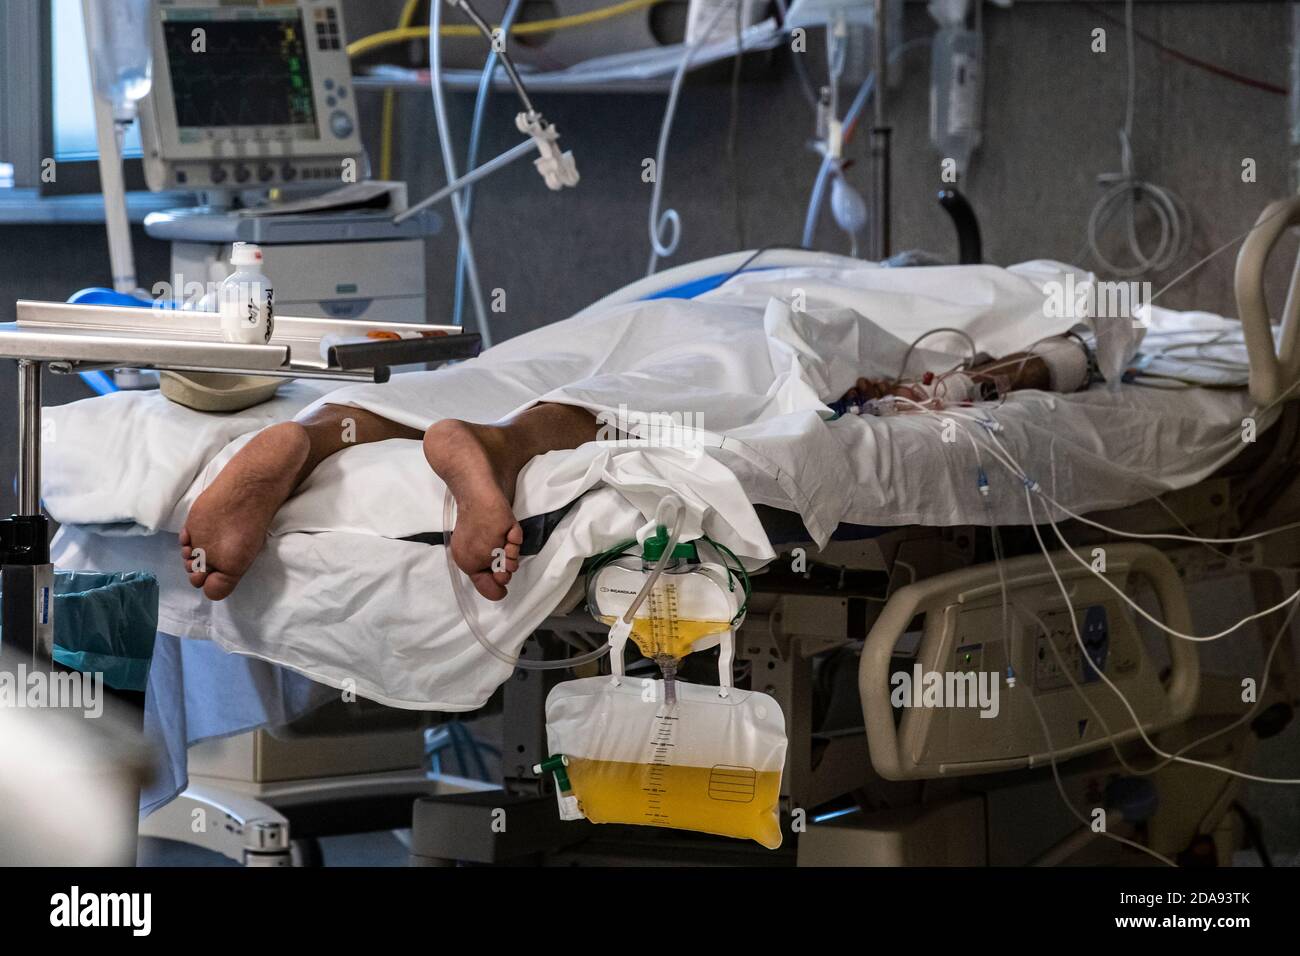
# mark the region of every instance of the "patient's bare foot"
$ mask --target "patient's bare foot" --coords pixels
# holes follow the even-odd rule
[[[213,482],[194,502],[180,535],[181,555],[193,587],[201,588],[207,598],[220,601],[231,594],[264,545],[267,530],[276,512],[296,487],[310,447],[307,431],[295,421],[270,426],[258,434],[228,462]],[[195,569],[195,549],[202,549],[202,570]]]
[[[443,420],[432,425],[426,432],[423,445],[426,458],[434,471],[446,484],[457,504],[457,516],[451,540],[452,558],[470,579],[481,595],[490,600],[501,600],[507,595],[506,587],[517,567],[524,532],[513,514],[512,503],[519,468],[503,428],[469,423],[457,420]],[[498,570],[493,570],[494,559],[499,557]]]

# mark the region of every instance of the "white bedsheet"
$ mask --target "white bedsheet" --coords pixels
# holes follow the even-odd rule
[[[637,303],[562,322],[504,343],[475,360],[443,371],[399,376],[385,386],[291,387],[276,403],[238,416],[201,416],[148,394],[117,395],[50,410],[56,440],[47,446],[47,507],[61,521],[138,533],[136,541],[75,528],[62,532],[55,560],[68,567],[153,569],[163,585],[160,628],[178,636],[204,638],[392,705],[448,710],[479,707],[510,671],[476,643],[455,608],[442,549],[394,539],[441,528],[442,490],[415,441],[398,440],[354,448],[327,460],[277,516],[265,551],[231,599],[213,605],[187,586],[174,539],[194,498],[256,429],[314,400],[358,405],[420,429],[445,416],[490,422],[541,399],[577,404],[605,414],[627,410],[694,415],[705,453],[597,443],[537,458],[520,476],[515,508],[520,517],[547,513],[581,497],[539,555],[524,560],[506,602],[479,602],[480,619],[506,652],[514,652],[568,590],[583,559],[634,533],[669,488],[687,497],[691,535],[703,527],[753,564],[773,556],[750,502],[797,511],[814,538],[823,542],[840,522],[871,525],[986,523],[985,501],[975,489],[975,453],[966,438],[947,443],[935,417],[844,418],[828,423],[824,402],[838,397],[858,375],[892,376],[916,330],[946,325],[967,330],[982,351],[1000,355],[1071,327],[1075,320],[1044,316],[1042,284],[1065,268],[1039,262],[1009,270],[986,267],[886,270],[845,259],[841,267],[767,271],[739,278],[699,300]],[[1096,389],[1074,396],[1020,392],[994,411],[1005,443],[1048,491],[1076,511],[1115,507],[1198,480],[1240,450],[1240,421],[1250,407],[1243,391]],[[988,460],[993,521],[1024,521],[1021,489]],[[958,338],[928,339],[913,367],[943,368],[967,349]]]

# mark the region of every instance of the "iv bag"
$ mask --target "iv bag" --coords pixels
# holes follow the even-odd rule
[[[667,703],[663,680],[593,677],[557,684],[545,702],[549,752],[567,758],[567,775],[582,816],[593,822],[657,826],[752,840],[771,850],[780,846],[782,838],[778,814],[781,778],[787,744],[783,713],[774,698],[760,692],[732,689],[723,698],[718,687],[676,682],[676,700]]]
[[[83,0],[82,9],[93,83],[96,95],[112,104],[115,121],[127,122],[135,118],[137,102],[149,93],[151,85],[152,50],[151,46],[152,0],[114,0],[110,3],[99,0]]]
[[[931,142],[942,158],[954,160],[959,174],[967,173],[970,157],[981,142],[983,46],[981,33],[959,27],[943,26],[934,34],[931,55],[931,119],[930,130]]]

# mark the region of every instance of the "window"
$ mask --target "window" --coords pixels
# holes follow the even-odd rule
[[[89,62],[85,37],[81,0],[51,0],[50,11],[52,66],[51,74],[54,158],[58,161],[94,160],[98,154],[92,101]],[[142,155],[138,124],[133,124],[128,133],[124,149],[124,158],[138,158]]]

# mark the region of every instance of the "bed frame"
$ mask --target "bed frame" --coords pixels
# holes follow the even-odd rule
[[[1045,764],[1061,760],[1063,784],[1077,805],[1092,800],[1123,772],[1108,749],[1110,734],[996,761],[926,760],[924,720],[909,712],[897,724],[881,692],[893,651],[920,609],[946,607],[996,588],[988,528],[905,528],[860,541],[791,544],[756,580],[749,613],[736,638],[736,661],[754,687],[775,696],[786,716],[789,744],[781,795],[787,844],[777,853],[674,831],[559,821],[549,782],[531,771],[548,756],[544,712],[546,692],[563,677],[553,672],[520,671],[503,689],[504,788],[494,792],[424,797],[415,802],[410,858],[416,865],[446,865],[455,861],[636,862],[787,864],[993,864],[1089,862],[1114,858],[1113,843],[1080,837],[1077,821],[1061,806]],[[1258,406],[1283,405],[1278,422],[1230,464],[1199,484],[1095,519],[1136,531],[1233,537],[1300,520],[1300,317],[1300,258],[1291,282],[1277,348],[1263,290],[1263,265],[1284,230],[1300,223],[1300,197],[1268,206],[1238,255],[1236,290],[1250,363],[1250,393]],[[1273,606],[1284,596],[1275,567],[1300,568],[1300,529],[1232,548],[1219,557],[1201,546],[1162,541],[1160,549],[1114,542],[1089,525],[1070,521],[1061,528],[1078,550],[1104,545],[1119,564],[1155,581],[1165,622],[1189,630],[1186,589],[1234,575],[1246,575],[1257,607]],[[1167,855],[1226,863],[1242,837],[1239,822],[1229,815],[1241,781],[1175,765],[1154,775],[1156,791],[1180,794],[1151,814],[1116,799],[1105,807],[1119,831],[1144,830],[1149,845]],[[1243,711],[1237,682],[1200,675],[1198,649],[1173,640],[1163,681],[1146,688],[1143,726],[1169,750],[1224,725]],[[1261,738],[1284,726],[1300,693],[1292,641],[1285,641],[1273,664],[1260,718],[1198,752],[1205,759],[1241,765]],[[586,614],[581,580],[525,647],[529,655],[564,656],[579,636],[588,643],[601,641],[605,630]],[[1046,562],[1026,529],[1003,529],[1013,554],[1007,571],[1034,588],[1045,576]],[[1131,725],[1113,738],[1140,765],[1146,752]],[[736,256],[695,265],[691,277],[734,269]],[[1067,555],[1055,562],[1076,588],[1087,575]],[[1283,618],[1280,612],[1262,622],[1266,645]],[[1022,806],[1029,798],[1049,810],[1027,821]],[[503,810],[513,825],[498,833],[489,821]],[[942,644],[944,636],[929,628],[920,643]],[[899,568],[911,571],[911,583],[894,586]]]
[[[1076,825],[1055,800],[1041,751],[980,764],[915,759],[918,729],[863,701],[860,687],[874,687],[918,608],[952,593],[987,596],[991,573],[989,529],[903,527],[864,540],[790,544],[757,583],[736,647],[737,662],[751,684],[775,696],[787,717],[789,747],[782,787],[783,824],[791,838],[778,852],[676,831],[560,822],[549,783],[531,770],[547,756],[543,702],[557,672],[520,671],[499,692],[504,787],[490,789],[452,778],[430,781],[430,793],[414,801],[410,860],[416,865],[516,861],[558,862],[847,863],[1012,863],[1092,859],[1099,841],[1079,841]],[[1300,259],[1292,280],[1277,348],[1262,290],[1263,266],[1283,230],[1300,222],[1300,198],[1277,202],[1263,213],[1237,259],[1236,291],[1250,360],[1250,394],[1259,405],[1285,404],[1278,422],[1229,466],[1194,487],[1161,496],[1166,509],[1149,502],[1098,517],[1101,521],[1144,531],[1181,531],[1171,512],[1199,534],[1230,537],[1300,519],[1300,371]],[[1218,559],[1196,546],[1120,550],[1124,567],[1139,566],[1159,580],[1164,617],[1186,622],[1185,587],[1229,574],[1248,574],[1258,606],[1277,603],[1282,593],[1273,566],[1296,567],[1300,534],[1265,539]],[[1238,786],[1206,788],[1205,775],[1173,768],[1156,776],[1159,785],[1179,788],[1185,799],[1143,818],[1115,807],[1119,826],[1145,828],[1148,844],[1169,853],[1193,852],[1198,840],[1216,833],[1213,850],[1223,861],[1240,837],[1226,816]],[[227,814],[229,838],[214,848],[234,858],[280,865],[291,862],[289,820],[257,795],[199,791],[152,816],[152,828],[166,833],[173,806],[188,824],[190,804]],[[1173,667],[1158,707],[1143,720],[1168,746],[1200,735],[1241,711],[1230,686],[1199,678],[1195,657],[1171,648]],[[70,356],[36,355],[0,326],[0,356],[20,360],[24,501],[35,514],[39,473],[39,364]],[[580,581],[520,652],[529,657],[571,655],[573,641],[603,641],[604,631],[582,608],[584,596]],[[1078,802],[1117,776],[1114,758],[1095,740],[1057,749],[1065,786]],[[1289,645],[1275,660],[1265,707],[1275,715],[1293,705],[1300,690]],[[1047,564],[1017,529],[1005,529],[1016,578],[1040,577]],[[684,267],[659,279],[679,282],[739,269],[751,254],[741,253]],[[1246,760],[1263,730],[1249,726],[1223,738],[1207,759]],[[1075,544],[1117,547],[1086,525],[1068,524],[1063,528]],[[1021,807],[1030,798],[1058,811],[1026,822]],[[921,644],[943,647],[944,633],[921,634]],[[606,301],[647,292],[634,285]],[[826,261],[811,252],[797,262]],[[101,359],[122,365],[122,354]],[[504,811],[510,825],[494,826]]]

